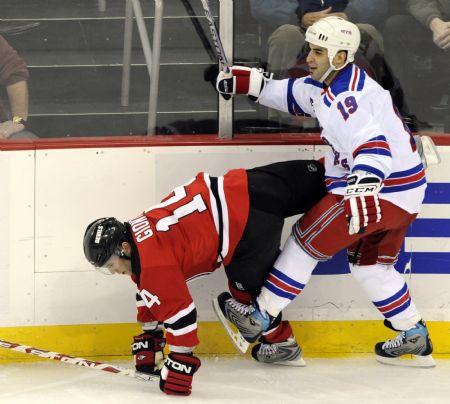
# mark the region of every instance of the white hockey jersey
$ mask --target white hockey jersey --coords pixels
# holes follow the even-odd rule
[[[327,190],[332,193],[343,194],[346,186],[347,175],[356,170],[368,171],[382,178],[384,185],[380,192],[379,197],[392,203],[411,213],[419,212],[424,196],[426,185],[425,172],[413,139],[395,110],[389,92],[385,90],[361,69],[353,64],[349,64],[336,76],[329,86],[313,80],[310,76],[298,79],[269,80],[262,91],[259,101],[260,104],[296,115],[312,116],[317,118],[322,129],[321,137],[331,148],[325,157],[325,171]]]

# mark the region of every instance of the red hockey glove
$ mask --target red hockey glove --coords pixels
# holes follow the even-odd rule
[[[232,66],[230,72],[226,73],[222,71],[218,74],[216,82],[216,88],[219,93],[223,95],[226,94],[230,95],[239,94],[247,94],[252,101],[258,101],[259,98],[266,81],[272,77],[261,69],[244,67],[242,66]]]
[[[360,234],[364,233],[365,229],[369,224],[381,221],[381,210],[379,202],[378,193],[382,186],[382,182],[380,178],[368,172],[358,171],[348,176],[347,185],[344,198],[344,209],[349,222],[349,234]]]
[[[160,371],[164,363],[164,353],[163,351],[166,341],[163,335],[163,331],[157,331],[150,333],[144,333],[134,337],[134,342],[131,347],[134,358],[136,370],[150,374],[159,375]]]
[[[186,396],[191,394],[192,386],[192,381],[194,373],[198,370],[201,365],[201,360],[191,354],[170,353],[166,359],[163,368],[161,369],[160,382],[160,389],[165,393],[171,395],[184,395]]]

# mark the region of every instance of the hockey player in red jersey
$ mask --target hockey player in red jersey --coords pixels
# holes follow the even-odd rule
[[[132,347],[137,370],[160,374],[160,389],[168,394],[189,395],[194,374],[200,366],[200,360],[192,353],[198,342],[196,308],[187,287],[187,282],[197,277],[211,273],[224,264],[235,309],[248,304],[259,292],[279,253],[281,234],[285,218],[305,212],[326,194],[323,165],[315,160],[281,162],[248,170],[240,169],[230,171],[222,177],[212,177],[205,173],[199,173],[194,179],[178,187],[159,204],[148,209],[125,224],[113,218],[98,219],[88,226],[84,238],[84,253],[89,262],[102,271],[129,275],[137,285],[138,322],[142,325],[144,333],[135,337]],[[294,337],[289,323],[281,320],[281,313],[259,339],[260,343],[253,348],[252,355],[259,362],[302,366],[301,349]],[[163,349],[166,340],[170,353],[164,361]],[[163,338],[163,327],[167,334]]]
[[[238,311],[233,308],[233,299],[226,294],[219,295],[218,302],[225,316],[234,323],[248,341],[253,341],[266,329],[274,318],[303,290],[318,262],[328,260],[340,250],[347,248],[351,272],[384,318],[387,326],[400,332],[394,339],[375,345],[377,360],[383,363],[431,367],[435,365],[432,355],[432,345],[427,328],[411,298],[407,284],[394,267],[407,230],[419,211],[425,194],[426,180],[423,166],[414,141],[394,109],[389,93],[352,62],[360,41],[360,34],[357,26],[339,17],[326,17],[313,24],[305,33],[310,49],[307,60],[311,75],[299,79],[274,80],[256,68],[233,66],[230,73],[220,72],[216,83],[218,91],[227,94],[246,94],[260,104],[296,115],[316,116],[322,128],[321,138],[331,147],[325,157],[325,179],[329,193],[297,222],[260,293],[251,305]],[[402,356],[413,354],[414,362],[401,360]]]

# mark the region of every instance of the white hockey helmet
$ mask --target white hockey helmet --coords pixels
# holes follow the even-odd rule
[[[338,51],[347,51],[347,59],[344,65],[339,70],[346,66],[349,63],[353,62],[355,54],[358,49],[360,42],[360,32],[358,27],[354,24],[340,17],[334,16],[329,16],[319,20],[309,27],[306,32],[306,42],[328,49],[328,56],[330,64],[333,70],[337,70],[333,64],[333,60]]]

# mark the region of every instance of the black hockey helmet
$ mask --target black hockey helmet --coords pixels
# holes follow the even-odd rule
[[[84,235],[84,253],[87,260],[98,269],[103,266],[113,254],[123,257],[123,253],[121,250],[121,243],[124,241],[128,241],[127,232],[125,225],[113,217],[109,217],[99,219],[89,224]]]

